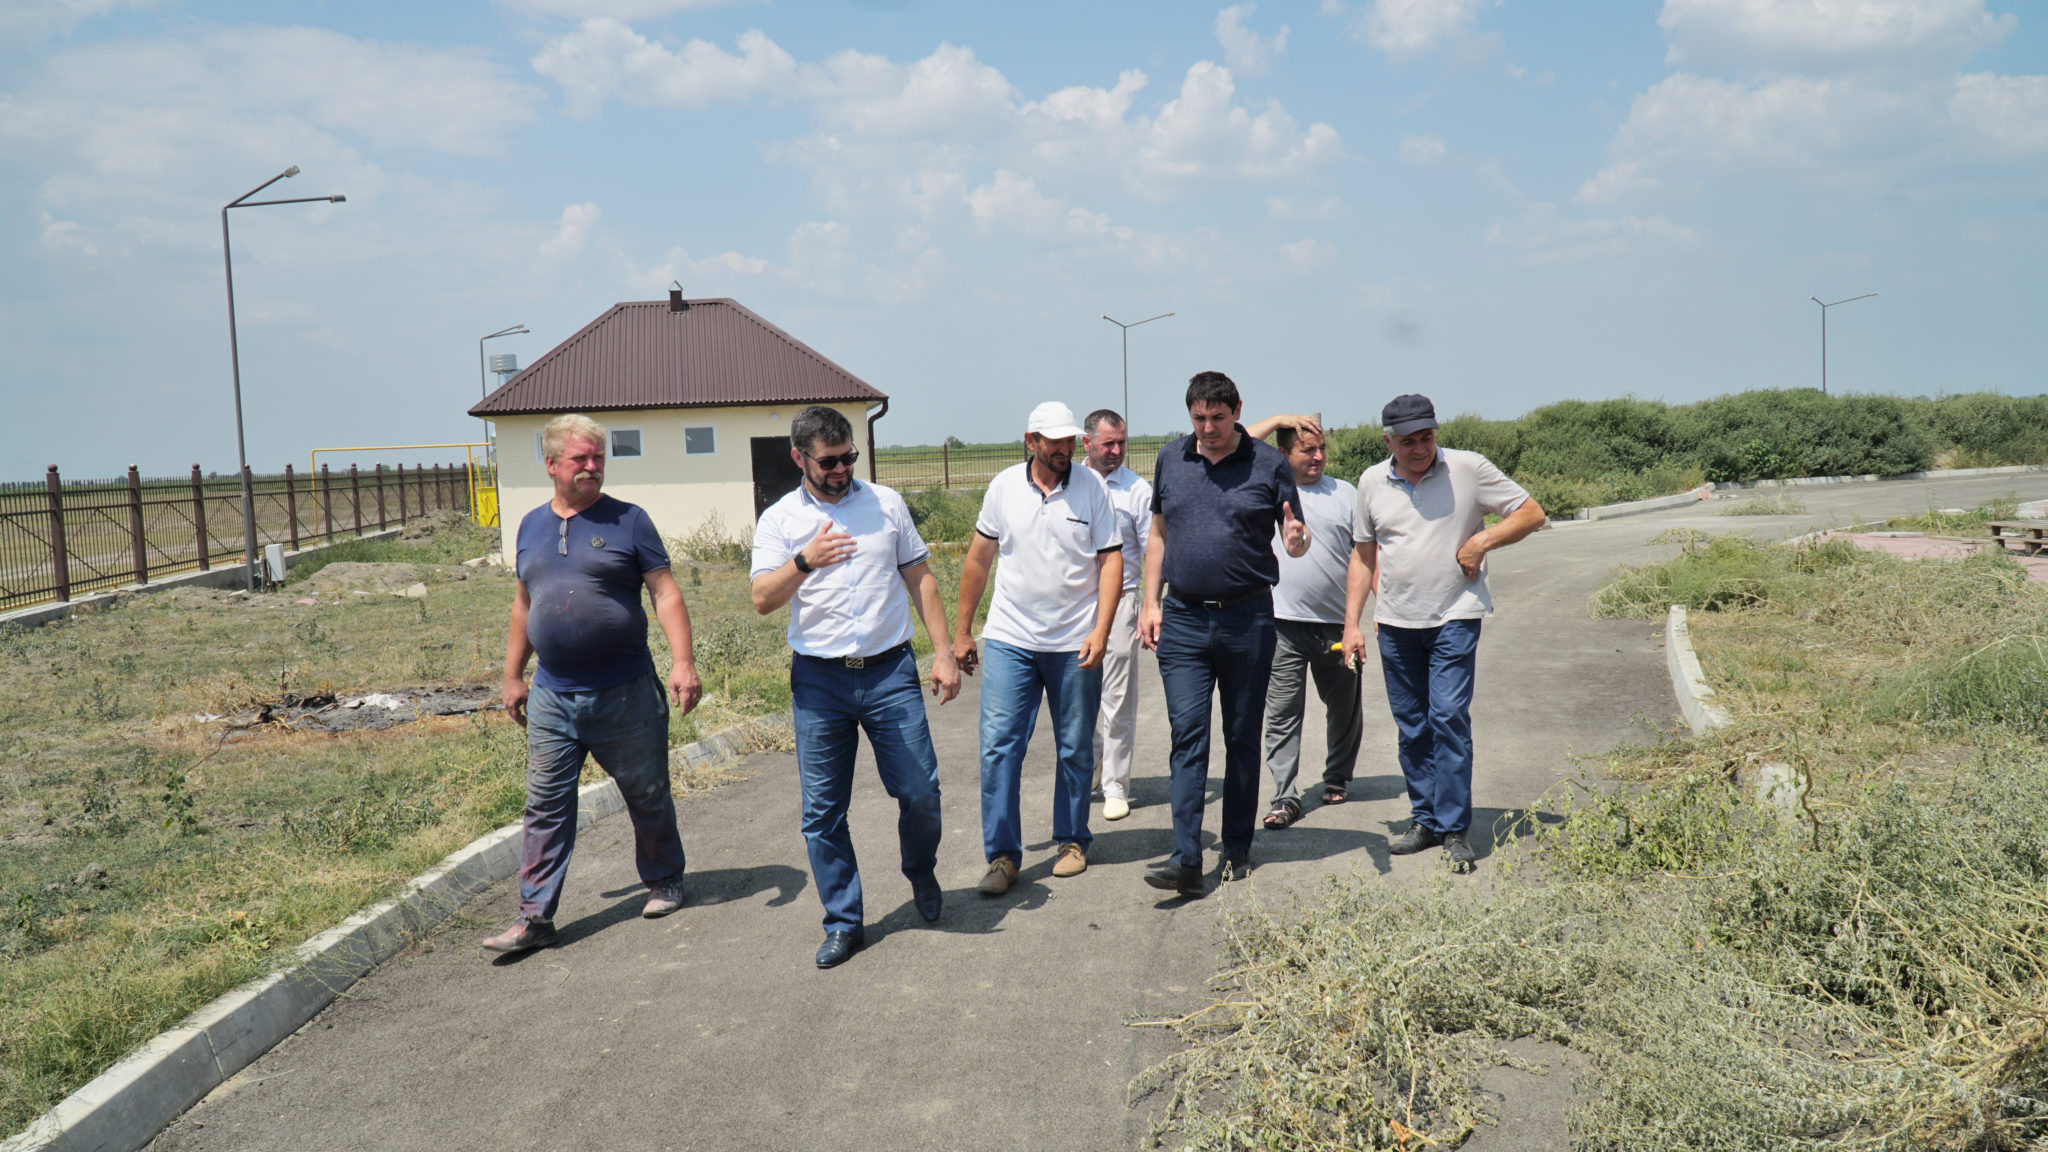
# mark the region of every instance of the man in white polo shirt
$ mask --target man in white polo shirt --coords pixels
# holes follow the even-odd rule
[[[801,485],[761,513],[754,539],[751,570],[752,601],[763,616],[788,603],[793,717],[802,800],[802,829],[824,915],[825,940],[815,959],[820,969],[840,965],[865,944],[862,885],[847,820],[858,731],[866,730],[885,790],[898,801],[901,865],[921,917],[932,922],[941,915],[942,889],[934,873],[941,830],[939,781],[914,652],[911,606],[914,599],[935,648],[929,686],[942,705],[959,693],[959,669],[944,642],[944,609],[925,547],[900,496],[889,488],[855,481],[851,423],[834,408],[818,405],[803,409],[791,423],[792,459],[804,473]]]
[[[1517,542],[1542,526],[1546,516],[1537,501],[1481,454],[1438,447],[1433,406],[1425,396],[1404,394],[1383,407],[1383,434],[1392,456],[1361,474],[1353,526],[1354,549],[1348,565],[1344,644],[1347,660],[1362,659],[1366,641],[1359,624],[1367,597],[1375,594],[1374,621],[1388,698],[1398,734],[1400,761],[1411,801],[1412,826],[1388,845],[1392,853],[1406,854],[1443,844],[1456,872],[1469,872],[1478,857],[1469,842],[1473,755],[1470,713],[1481,621],[1493,612],[1484,561],[1487,552]],[[1487,513],[1504,517],[1490,528],[1483,525]]]
[[[1304,556],[1290,557],[1276,529],[1273,546],[1280,572],[1273,596],[1277,643],[1267,690],[1264,739],[1266,764],[1274,785],[1272,806],[1263,823],[1268,830],[1286,829],[1300,818],[1303,804],[1296,780],[1301,756],[1307,681],[1312,679],[1325,711],[1325,753],[1320,804],[1331,805],[1345,802],[1362,737],[1361,673],[1342,654],[1348,561],[1353,551],[1352,530],[1357,491],[1352,484],[1325,473],[1325,437],[1319,425],[1309,422],[1274,429],[1271,441],[1288,456],[1313,542]]]
[[[1102,662],[1123,580],[1115,507],[1101,479],[1087,467],[1073,467],[1072,454],[1080,429],[1067,405],[1048,401],[1030,412],[1025,438],[1031,458],[996,475],[987,491],[962,571],[953,655],[964,670],[985,662],[980,719],[983,829],[988,867],[978,889],[985,896],[1003,895],[1018,877],[1022,853],[1020,802],[1022,764],[1036,721],[1041,693],[1049,703],[1057,756],[1053,804],[1053,837],[1058,846],[1052,875],[1070,878],[1086,869],[1092,733],[1098,713]],[[986,657],[978,655],[972,629],[991,563],[1000,557],[995,589],[983,630]]]
[[[1107,820],[1119,820],[1129,815],[1129,785],[1133,756],[1137,698],[1131,672],[1137,657],[1137,622],[1145,550],[1150,537],[1152,484],[1126,465],[1128,438],[1124,417],[1111,409],[1092,411],[1084,421],[1085,465],[1100,475],[1115,507],[1120,539],[1123,584],[1102,666],[1100,717],[1094,736],[1095,777],[1103,798],[1102,815]]]

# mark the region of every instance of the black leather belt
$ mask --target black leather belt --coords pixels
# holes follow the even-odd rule
[[[1182,606],[1209,611],[1219,611],[1235,607],[1271,596],[1271,588],[1261,588],[1242,594],[1217,600],[1194,600],[1169,591],[1168,596]]]
[[[912,645],[907,641],[879,653],[865,656],[819,657],[802,654],[796,655],[823,663],[858,670],[864,669],[870,664],[880,664],[910,650]]]

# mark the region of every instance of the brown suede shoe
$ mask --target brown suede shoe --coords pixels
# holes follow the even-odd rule
[[[513,926],[498,934],[484,939],[480,943],[485,950],[502,954],[515,954],[555,944],[558,938],[552,921],[535,918],[521,918]]]
[[[987,871],[978,885],[978,890],[982,895],[992,897],[1005,894],[1018,876],[1018,863],[1008,855],[1000,855],[990,862]]]
[[[1070,842],[1059,845],[1056,860],[1052,869],[1052,875],[1057,878],[1067,878],[1081,874],[1087,867],[1085,852],[1080,845]]]

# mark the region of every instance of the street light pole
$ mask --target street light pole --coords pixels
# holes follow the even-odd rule
[[[229,210],[233,208],[311,202],[343,203],[346,198],[341,194],[253,202],[250,198],[278,181],[299,174],[299,166],[292,166],[224,206],[221,211],[224,263],[230,332],[231,358],[242,515],[245,541],[245,562],[250,591],[262,590],[263,584],[257,565],[252,480],[246,454],[242,398],[239,375],[239,353],[232,274]]]
[[[1118,326],[1122,330],[1123,394],[1123,414],[1126,428],[1132,427],[1132,417],[1130,409],[1128,391],[1128,329],[1159,319],[1174,316],[1173,311],[1128,324],[1113,319],[1105,314],[1101,318]]]
[[[522,324],[516,324],[487,335],[479,339],[480,394],[487,397],[488,391],[484,343],[490,339],[515,334],[526,334],[530,330]]]
[[[1821,307],[1821,355],[1822,389],[1823,395],[1827,394],[1826,345],[1826,310],[1831,307],[1861,299],[1875,297],[1879,293],[1870,293],[1829,303],[1820,302],[1816,296],[1810,296],[1811,300]]]

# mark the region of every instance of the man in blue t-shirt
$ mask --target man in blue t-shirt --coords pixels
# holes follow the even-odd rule
[[[529,750],[519,918],[510,928],[481,942],[490,951],[513,954],[552,944],[557,939],[553,921],[574,842],[579,778],[586,756],[594,755],[620,789],[634,829],[638,872],[649,893],[641,914],[652,919],[680,909],[685,862],[668,775],[668,703],[688,714],[701,698],[686,604],[671,574],[669,557],[649,517],[641,508],[602,494],[607,431],[588,417],[572,414],[550,421],[543,433],[543,455],[555,496],[522,519],[516,540],[517,593],[512,605],[502,694],[507,713],[527,729]],[[642,587],[651,595],[673,658],[665,691],[648,645]],[[525,682],[525,663],[537,653],[539,660],[531,691]]]

